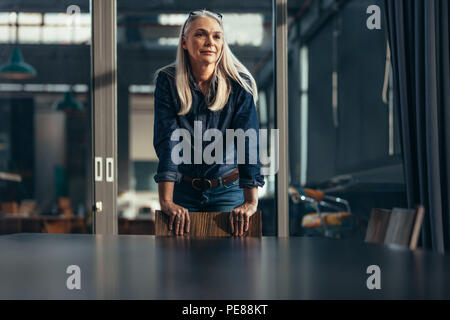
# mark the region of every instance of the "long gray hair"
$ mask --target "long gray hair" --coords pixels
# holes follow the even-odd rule
[[[207,105],[211,111],[218,111],[224,108],[231,92],[232,85],[230,79],[234,80],[249,93],[253,95],[254,102],[256,103],[258,95],[256,83],[253,77],[246,67],[241,63],[231,51],[223,35],[223,46],[221,54],[216,63],[215,70],[206,95]],[[183,35],[188,32],[192,22],[196,19],[203,17],[210,17],[215,19],[219,24],[223,32],[223,27],[221,19],[215,14],[206,10],[195,11],[195,15],[191,15],[188,17],[180,31],[177,52],[176,61],[170,65],[157,70],[156,75],[160,72],[165,72],[172,76],[170,67],[175,67],[175,79],[177,91],[181,105],[178,115],[185,115],[190,111],[192,104],[192,96],[189,84],[190,63],[188,53],[182,46]],[[249,79],[250,84],[247,82],[241,74],[245,75]]]

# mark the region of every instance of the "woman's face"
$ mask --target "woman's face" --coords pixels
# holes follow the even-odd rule
[[[182,47],[188,51],[191,63],[196,64],[215,64],[219,58],[223,47],[223,36],[221,26],[214,18],[206,17],[200,17],[191,22],[190,27],[183,38]]]

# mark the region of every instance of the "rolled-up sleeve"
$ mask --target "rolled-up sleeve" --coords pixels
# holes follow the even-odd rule
[[[157,78],[154,96],[154,129],[153,144],[159,161],[156,175],[154,177],[155,182],[170,181],[179,182],[181,178],[181,175],[178,171],[178,165],[172,162],[171,155],[172,148],[179,142],[170,140],[172,134],[178,127],[177,116],[175,106],[169,88],[169,81],[167,77],[164,73],[160,72]]]
[[[257,148],[250,146],[250,142],[245,144],[245,164],[240,164],[238,163],[239,177],[239,184],[240,188],[247,188],[262,187],[265,183],[263,175],[261,175],[261,166],[259,154],[259,123],[256,111],[254,100],[252,95],[243,89],[237,100],[236,111],[233,121],[233,130],[241,129],[245,132],[249,129],[256,131],[257,144]],[[252,164],[249,160],[252,152],[256,152],[256,163]]]

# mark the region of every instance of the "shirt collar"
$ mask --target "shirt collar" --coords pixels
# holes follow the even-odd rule
[[[197,84],[192,74],[190,67],[189,66],[188,72],[188,76],[189,84],[192,89],[197,91],[201,93],[203,93]],[[217,91],[217,83],[215,83],[215,91]]]
[[[198,87],[197,83],[196,83],[191,71],[189,67],[188,75],[190,88],[191,87],[194,90],[200,91],[201,92],[200,88]]]

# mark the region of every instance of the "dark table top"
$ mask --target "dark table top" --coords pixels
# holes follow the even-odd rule
[[[273,237],[253,238],[192,239],[180,237],[156,238],[152,236],[140,236],[124,235],[115,236],[60,234],[13,234],[0,237],[0,299],[234,299],[409,299],[450,298],[450,257],[417,250],[411,251],[346,240],[335,240],[316,238],[277,238]],[[79,265],[81,272],[81,290],[69,290],[66,286],[67,275],[66,270],[69,265]],[[381,290],[368,290],[366,283],[369,276],[366,272],[369,265],[379,265],[381,272]]]

